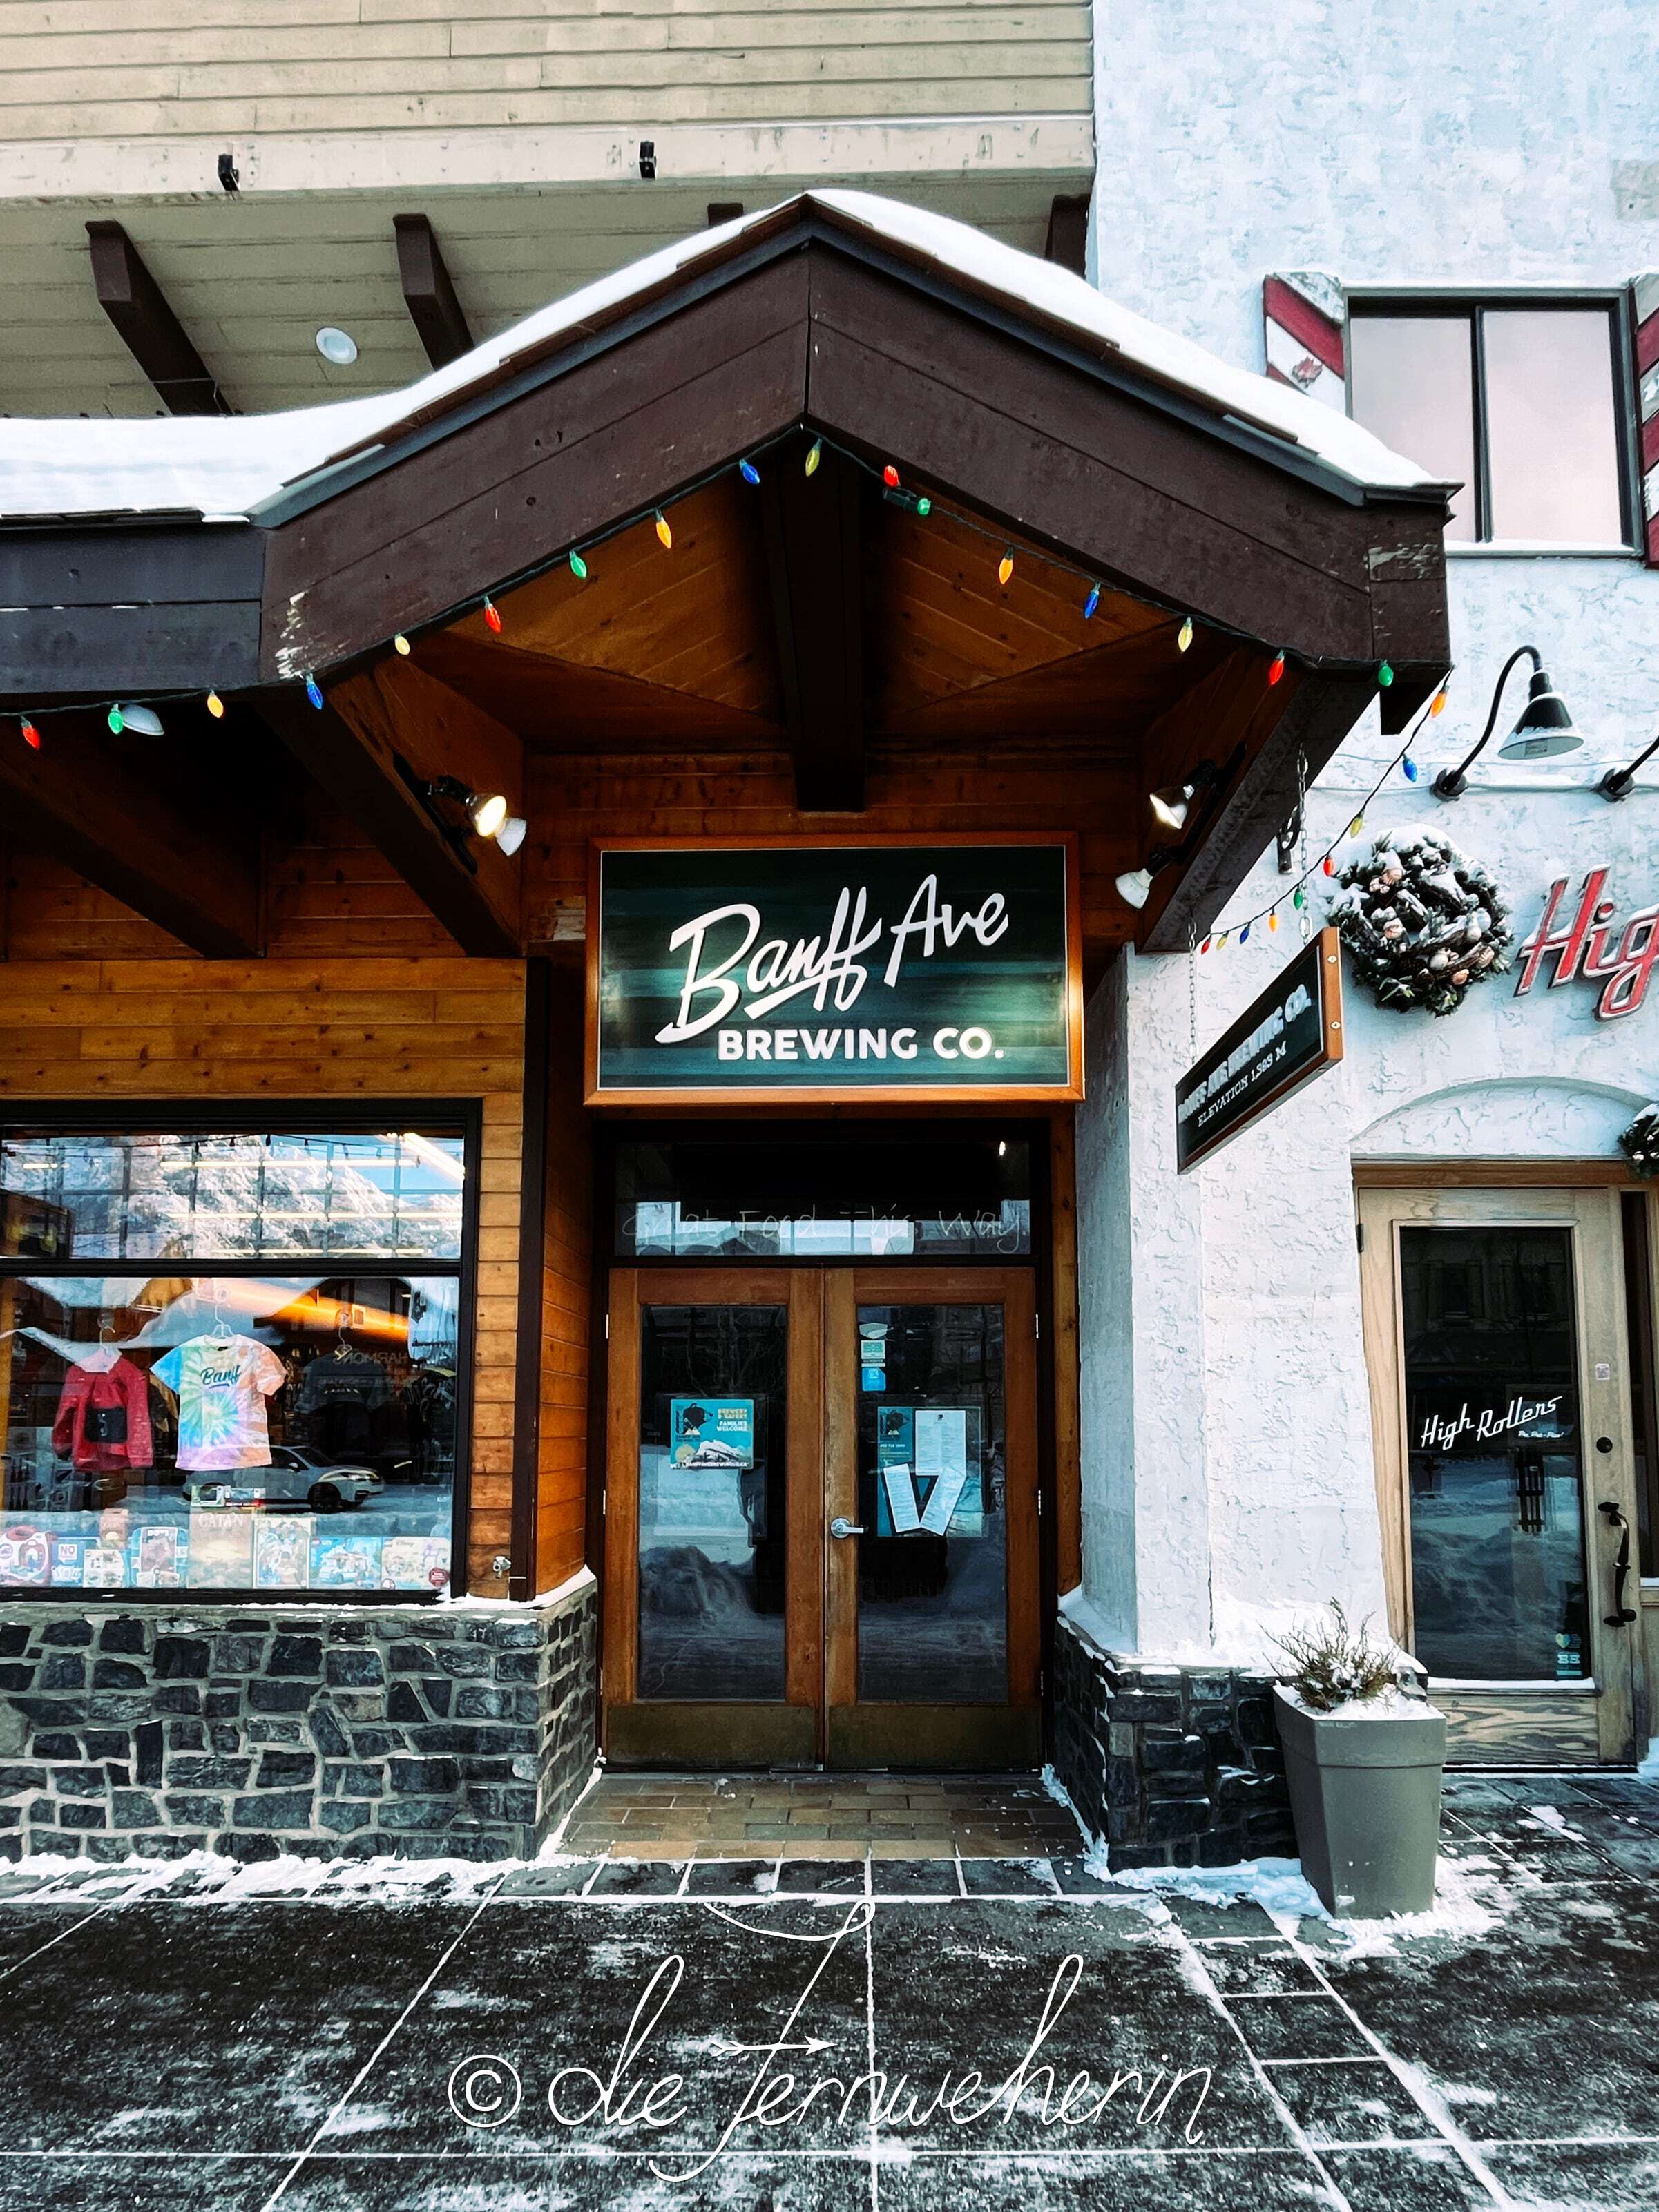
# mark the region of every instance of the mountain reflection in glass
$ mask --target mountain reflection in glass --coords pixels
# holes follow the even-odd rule
[[[782,1306],[653,1305],[642,1308],[640,1422],[638,1697],[642,1700],[780,1700],[784,1697],[787,1314]]]
[[[1582,1476],[1582,1446],[1571,1231],[1557,1227],[1407,1227],[1401,1231],[1401,1273],[1409,1479],[1415,1653],[1435,1678],[1501,1681],[1577,1680],[1589,1673]]]

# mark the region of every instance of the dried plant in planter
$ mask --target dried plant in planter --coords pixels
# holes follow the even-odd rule
[[[1310,1628],[1293,1631],[1275,1641],[1289,1664],[1291,1684],[1304,1706],[1314,1712],[1326,1712],[1351,1701],[1367,1702],[1382,1697],[1397,1687],[1400,1659],[1392,1643],[1377,1644],[1370,1638],[1369,1619],[1352,1626],[1340,1603],[1333,1599],[1328,1617]]]

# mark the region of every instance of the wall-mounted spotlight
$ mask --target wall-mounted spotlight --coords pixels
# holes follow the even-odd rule
[[[1215,763],[1206,758],[1190,771],[1186,781],[1153,790],[1149,795],[1149,804],[1155,821],[1162,828],[1178,833],[1186,824],[1194,797],[1214,784],[1217,774]]]
[[[238,192],[240,185],[240,173],[231,152],[224,152],[217,157],[216,173],[219,185],[224,192],[234,195]]]
[[[1595,787],[1610,802],[1620,801],[1628,795],[1633,785],[1635,775],[1659,750],[1659,736],[1624,769],[1608,769]]]
[[[453,801],[461,806],[475,836],[494,840],[502,852],[510,856],[522,846],[528,827],[525,820],[512,814],[505,794],[477,793],[453,775],[434,779],[427,787],[432,797]]]
[[[1528,644],[1516,649],[1504,665],[1495,689],[1487,723],[1479,740],[1456,769],[1443,770],[1433,781],[1432,789],[1443,800],[1460,798],[1468,787],[1467,770],[1486,746],[1495,726],[1504,688],[1510,674],[1522,659],[1530,659],[1534,669],[1526,706],[1510,734],[1499,745],[1498,758],[1508,761],[1525,761],[1552,757],[1578,748],[1583,742],[1565,704],[1555,690],[1537,649]]]
[[[1115,890],[1127,904],[1137,910],[1144,908],[1150,895],[1154,876],[1177,856],[1168,848],[1160,846],[1152,848],[1142,868],[1120,874],[1115,879]]]
[[[641,180],[654,180],[657,176],[657,162],[654,142],[651,140],[643,140],[639,143],[638,155],[638,169]]]

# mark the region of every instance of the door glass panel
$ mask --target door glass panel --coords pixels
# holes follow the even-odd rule
[[[1571,1231],[1564,1227],[1405,1227],[1401,1254],[1416,1655],[1435,1676],[1496,1680],[1579,1679],[1589,1673]]]
[[[858,1471],[859,1546],[858,1695],[865,1701],[1005,1704],[1007,1699],[1006,1492],[1006,1451],[1004,1318],[1000,1304],[908,1304],[859,1306]]]
[[[639,1633],[637,1696],[643,1700],[781,1700],[785,1693],[785,1595],[787,1316],[783,1306],[647,1306],[641,1312],[639,1506]]]

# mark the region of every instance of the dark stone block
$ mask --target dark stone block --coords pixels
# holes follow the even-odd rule
[[[165,1634],[157,1636],[154,1655],[154,1668],[159,1680],[204,1680],[210,1674],[210,1647],[207,1638]]]
[[[0,1659],[12,1659],[21,1656],[27,1648],[29,1631],[26,1625],[15,1623],[0,1623]]]
[[[353,1747],[360,1758],[384,1757],[405,1748],[407,1741],[403,1730],[362,1727],[353,1730]]]
[[[117,1829],[130,1830],[161,1825],[161,1814],[154,1797],[146,1791],[118,1788],[112,1794],[112,1801],[113,1824]]]
[[[326,1656],[325,1670],[326,1680],[331,1686],[368,1687],[380,1686],[384,1679],[384,1670],[380,1654],[371,1650],[331,1650]]]
[[[500,1681],[533,1684],[538,1680],[540,1665],[540,1655],[534,1651],[505,1651],[497,1657],[495,1666],[495,1679]]]
[[[141,1785],[155,1784],[161,1780],[163,1753],[163,1726],[159,1721],[140,1724],[134,1732],[135,1765],[137,1779]]]
[[[251,1863],[273,1859],[281,1855],[283,1845],[276,1835],[228,1832],[215,1836],[210,1847],[215,1854],[226,1856],[242,1863]],[[261,1800],[259,1803],[270,1803],[270,1800]]]
[[[241,1708],[241,1692],[237,1690],[210,1691],[205,1700],[204,1710],[210,1719],[216,1717],[234,1717],[240,1714]]]
[[[1109,1717],[1113,1722],[1146,1724],[1179,1725],[1182,1717],[1180,1696],[1173,1692],[1166,1694],[1139,1693],[1119,1694],[1109,1702]]]
[[[255,1779],[255,1787],[260,1790],[315,1783],[318,1762],[313,1753],[267,1750],[261,1755]]]
[[[1109,1869],[1121,1871],[1151,1867],[1163,1867],[1171,1863],[1167,1847],[1142,1844],[1126,1844],[1111,1846],[1109,1852]]]
[[[44,1790],[48,1784],[48,1770],[43,1765],[9,1765],[0,1767],[0,1795],[10,1796],[31,1790]]]
[[[44,1691],[81,1688],[85,1686],[87,1664],[82,1657],[68,1653],[58,1653],[47,1656],[40,1670],[38,1687]],[[142,1683],[143,1675],[136,1669],[132,1669],[137,1680]],[[102,1664],[118,1664],[121,1662],[99,1662]]]
[[[169,1784],[182,1790],[234,1790],[246,1789],[252,1766],[251,1759],[216,1757],[177,1757],[171,1763],[167,1775]]]
[[[1241,1861],[1246,1856],[1243,1824],[1231,1823],[1210,1829],[1198,1838],[1198,1863],[1206,1867],[1230,1866]]]
[[[249,1711],[269,1712],[295,1712],[306,1711],[315,1693],[314,1686],[303,1681],[255,1680],[248,1685],[247,1699]]]
[[[100,1650],[106,1653],[142,1654],[148,1649],[149,1632],[149,1623],[137,1619],[128,1617],[105,1621],[98,1638]]]
[[[457,1719],[496,1719],[518,1717],[514,1706],[515,1693],[468,1682],[458,1686],[453,1709]]]
[[[1211,1802],[1207,1797],[1153,1798],[1148,1802],[1145,1833],[1149,1843],[1165,1843],[1199,1835],[1209,1826],[1214,1814]]]
[[[243,1729],[240,1724],[228,1722],[216,1722],[210,1725],[211,1748],[222,1755],[234,1756],[243,1749]]]
[[[310,1716],[311,1733],[319,1752],[327,1757],[341,1758],[348,1755],[351,1747],[346,1731],[336,1716],[326,1705],[319,1703],[313,1710]]]
[[[143,1668],[126,1660],[100,1656],[94,1662],[92,1681],[94,1688],[112,1689],[137,1689],[145,1686],[146,1678]],[[52,1667],[64,1665],[63,1660],[49,1662]],[[74,1662],[78,1668],[82,1662]]]
[[[380,1829],[393,1832],[434,1832],[443,1829],[460,1810],[456,1802],[447,1799],[422,1799],[410,1798],[384,1803],[377,1809]]]
[[[428,1717],[411,1682],[400,1680],[392,1684],[387,1698],[387,1717],[394,1722],[423,1723]]]
[[[385,1794],[386,1780],[384,1771],[380,1766],[350,1764],[342,1770],[340,1788],[352,1796],[378,1798]]]
[[[167,1725],[167,1739],[169,1748],[175,1751],[204,1751],[208,1747],[206,1732],[201,1722],[192,1718],[170,1721]]]
[[[481,1677],[489,1675],[492,1665],[488,1650],[477,1646],[463,1644],[439,1652],[437,1656],[439,1667],[445,1673],[456,1677]]]
[[[86,1759],[88,1762],[112,1760],[125,1761],[131,1756],[131,1741],[130,1732],[124,1730],[89,1730],[84,1738]]]
[[[177,1823],[205,1829],[216,1829],[225,1825],[225,1801],[220,1797],[195,1794],[169,1794],[164,1798],[168,1816]]]
[[[319,1821],[322,1826],[338,1834],[349,1834],[366,1827],[370,1824],[374,1808],[372,1804],[356,1800],[340,1800],[324,1804],[319,1810]]]
[[[393,1674],[422,1674],[436,1672],[438,1664],[434,1650],[428,1645],[405,1641],[392,1644],[387,1656],[389,1666]]]
[[[106,1814],[104,1806],[83,1803],[67,1803],[60,1806],[60,1824],[63,1828],[82,1831],[104,1828],[106,1825]]]
[[[36,1733],[30,1747],[33,1757],[47,1759],[78,1759],[82,1756],[80,1739],[71,1734],[45,1731]],[[94,1758],[100,1754],[91,1753]]]
[[[217,1674],[246,1675],[258,1671],[264,1650],[263,1638],[232,1632],[221,1632],[215,1639],[213,1667]]]
[[[537,1817],[536,1791],[532,1786],[515,1784],[510,1785],[479,1784],[469,1788],[466,1799],[469,1809],[488,1818],[532,1823]]]
[[[313,1799],[310,1791],[298,1790],[236,1799],[232,1811],[235,1828],[291,1832],[307,1829],[312,1825]]]
[[[27,1691],[33,1687],[34,1680],[34,1668],[33,1663],[16,1663],[13,1664],[0,1664],[0,1690],[16,1692]]]
[[[1242,1742],[1249,1747],[1273,1745],[1278,1741],[1270,1703],[1264,1696],[1240,1697],[1237,1708],[1237,1724]]]
[[[199,1688],[192,1683],[183,1682],[158,1685],[153,1693],[153,1704],[157,1711],[194,1716],[201,1711],[202,1697]]]
[[[70,1618],[52,1620],[47,1623],[40,1633],[43,1645],[58,1647],[87,1647],[93,1643],[93,1632],[90,1621]]]
[[[102,1796],[106,1784],[105,1772],[101,1766],[59,1766],[52,1770],[53,1779],[59,1796],[78,1797]]]
[[[316,1678],[322,1673],[323,1648],[320,1638],[313,1636],[279,1634],[274,1638],[266,1668],[268,1675],[283,1677],[297,1676]]]
[[[1140,1784],[1133,1759],[1108,1759],[1105,1764],[1105,1782],[1104,1803],[1119,1809],[1139,1805],[1140,1796]],[[1084,1786],[1088,1794],[1097,1795],[1097,1790],[1090,1790],[1086,1781]]]
[[[427,1705],[434,1716],[444,1717],[449,1714],[456,1685],[449,1678],[440,1676],[422,1677],[420,1686]]]
[[[1161,1781],[1186,1782],[1202,1785],[1206,1772],[1206,1753],[1203,1741],[1196,1736],[1174,1737],[1147,1734],[1142,1737],[1140,1747],[1141,1765],[1147,1775]]]
[[[1206,1702],[1225,1706],[1231,1704],[1232,1693],[1232,1678],[1227,1672],[1215,1673],[1193,1673],[1183,1675],[1183,1686],[1190,1703]]]
[[[497,1649],[520,1649],[538,1646],[543,1641],[543,1629],[536,1622],[514,1620],[499,1620],[489,1625],[486,1632],[487,1642]]]
[[[453,1758],[393,1757],[389,1763],[389,1776],[392,1790],[398,1796],[454,1791],[459,1785],[459,1770]]]

